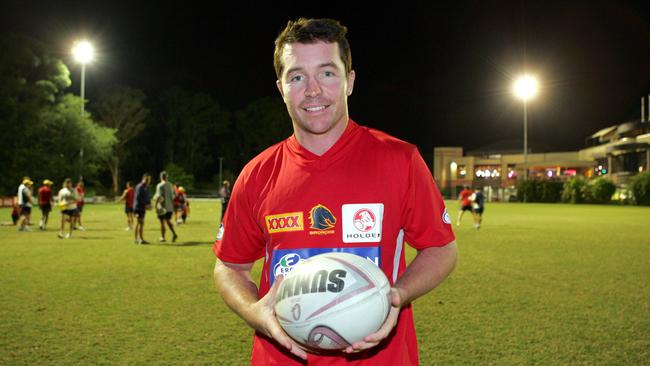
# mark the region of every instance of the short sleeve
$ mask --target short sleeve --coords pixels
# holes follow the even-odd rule
[[[224,262],[239,263],[251,263],[265,255],[265,247],[263,233],[255,218],[250,198],[255,195],[242,173],[235,184],[216,240],[213,249],[216,256]]]
[[[443,246],[452,242],[455,238],[452,229],[451,221],[443,200],[430,172],[416,148],[412,150],[408,172],[408,188],[402,214],[405,240],[408,244],[417,249],[422,249],[435,246]]]

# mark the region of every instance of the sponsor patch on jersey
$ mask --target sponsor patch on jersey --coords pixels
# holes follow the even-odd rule
[[[337,221],[336,217],[332,214],[331,210],[322,204],[318,204],[310,210],[310,230],[311,228],[310,235],[323,235],[334,234],[334,229]]]
[[[224,231],[224,226],[222,222],[219,227],[218,232],[216,238],[217,241],[223,240],[222,239]]]
[[[300,231],[304,230],[303,213],[301,212],[292,212],[290,213],[285,213],[265,216],[265,220],[268,232],[270,234],[282,232]]]
[[[305,260],[301,255],[296,252],[290,252],[282,256],[276,261],[278,263],[272,262],[273,266],[272,268],[273,276],[270,277],[274,279],[280,275],[287,275],[296,265]]]
[[[369,203],[367,204],[346,204],[342,205],[342,223],[343,221],[342,239],[344,243],[369,242],[380,242],[382,235],[382,226],[384,207],[383,203]]]
[[[309,248],[287,249],[278,249],[273,251],[271,257],[271,263],[269,269],[271,273],[269,277],[272,286],[277,276],[282,275],[284,276],[291,272],[296,265],[305,260],[313,256],[320,254],[334,252],[339,252],[355,254],[365,258],[369,260],[379,267],[381,266],[380,247],[346,247],[344,248]]]
[[[443,213],[442,218],[443,222],[447,224],[452,224],[450,216],[446,208],[445,209]]]

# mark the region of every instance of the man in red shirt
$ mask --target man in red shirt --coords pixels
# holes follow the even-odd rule
[[[458,198],[460,206],[460,209],[457,218],[457,226],[460,226],[462,217],[465,212],[468,211],[472,214],[472,203],[471,196],[473,192],[468,185],[465,185],[463,190],[460,193]]]
[[[133,207],[134,203],[134,190],[131,181],[127,181],[125,190],[124,190],[122,195],[118,201],[125,201],[125,207],[124,211],[127,216],[127,226],[125,229],[126,231],[130,231],[133,229],[134,209]]]
[[[255,330],[251,363],[257,365],[349,364],[368,365],[417,365],[419,361],[411,302],[432,290],[448,276],[456,263],[456,246],[449,216],[435,184],[416,147],[379,131],[358,125],[348,117],[347,97],[351,95],[355,79],[345,28],[337,21],[326,19],[301,19],[290,22],[277,39],[275,52],[276,84],[292,120],[294,135],[269,148],[248,163],[238,178],[214,246],[217,259],[214,274],[217,289],[227,305]],[[311,256],[332,251],[350,252],[368,258],[381,268],[391,282],[391,309],[385,322],[379,330],[336,354],[320,355],[305,352],[282,329],[275,317],[273,308],[278,285],[295,264]],[[251,277],[253,263],[260,258],[265,258],[259,290]],[[404,247],[406,242],[419,252],[407,268]],[[367,225],[355,225],[356,219],[363,212]]]
[[[46,230],[46,226],[49,218],[49,213],[51,212],[53,200],[51,186],[52,188],[53,182],[48,179],[43,180],[43,185],[38,191],[38,201],[39,207],[42,213],[42,217],[39,224],[39,230]]]

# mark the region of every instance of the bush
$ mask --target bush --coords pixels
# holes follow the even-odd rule
[[[560,202],[563,183],[554,181],[542,180],[524,180],[517,183],[517,197],[519,201],[524,201],[524,195],[527,202]]]
[[[650,172],[645,172],[647,173],[642,173],[635,176],[630,180],[630,191],[632,194],[634,201],[637,205],[650,205]]]
[[[587,181],[584,177],[580,176],[576,176],[566,181],[564,184],[561,196],[562,202],[575,203],[582,203],[587,201],[588,192],[587,185]]]
[[[587,202],[596,203],[610,203],[612,196],[616,190],[616,185],[612,181],[604,177],[600,177],[595,179],[591,180],[587,186],[587,193],[589,194],[585,197]]]
[[[183,186],[186,191],[193,189],[194,183],[194,177],[192,174],[188,173],[181,167],[173,163],[170,163],[165,166],[165,170],[168,174],[169,182],[177,185],[178,186]]]

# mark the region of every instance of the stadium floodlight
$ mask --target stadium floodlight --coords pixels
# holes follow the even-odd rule
[[[85,97],[85,68],[86,64],[92,62],[94,58],[94,49],[91,43],[87,40],[83,40],[75,43],[72,49],[72,54],[75,60],[81,64],[81,81],[80,92],[82,101],[81,106],[81,111],[82,117],[84,113]]]
[[[538,85],[537,80],[534,76],[526,74],[520,77],[515,81],[513,90],[515,95],[525,103],[536,95],[538,89]]]
[[[513,89],[515,96],[523,101],[523,105],[524,111],[523,115],[524,123],[524,147],[523,151],[524,155],[524,180],[528,180],[528,162],[527,155],[528,151],[527,134],[527,107],[528,101],[536,95],[538,90],[538,83],[536,77],[528,74],[524,74],[517,79],[514,84]],[[526,196],[524,193],[524,202],[526,202]]]

